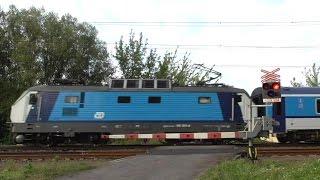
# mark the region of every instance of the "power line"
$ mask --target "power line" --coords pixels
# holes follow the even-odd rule
[[[88,23],[101,24],[291,24],[310,23],[320,23],[320,20],[315,20],[311,21],[88,21]]]
[[[246,48],[265,49],[313,49],[320,48],[320,45],[296,45],[288,46],[290,45],[284,46],[280,46],[260,45],[237,45],[217,44],[176,44],[158,43],[152,43],[150,44],[146,44],[152,46],[157,49],[174,49],[178,48],[179,49],[198,49],[217,48]],[[62,42],[38,42],[36,43],[53,44],[58,44]],[[29,43],[33,43],[29,41],[17,40],[19,41],[15,41],[13,42]],[[113,42],[106,42],[106,45],[114,45],[117,43]]]
[[[194,49],[205,48],[213,47],[222,48],[248,48],[267,49],[309,49],[320,48],[320,45],[298,45],[288,46],[290,45],[284,46],[279,46],[261,45],[235,45],[217,44],[147,44],[151,46],[168,47],[176,47],[180,48],[191,49],[196,48]],[[106,43],[109,44],[117,44],[115,43]]]
[[[260,67],[268,68],[272,68],[276,67],[283,68],[303,68],[312,67],[312,65],[250,65],[234,64],[215,64],[215,67],[234,67],[239,68],[237,67],[252,68],[262,68]]]
[[[88,21],[87,23],[98,25],[109,25],[107,26],[115,25],[120,26],[118,25],[124,26],[122,25],[129,26],[127,25],[142,26],[225,26],[223,25],[232,26],[272,26],[287,25],[291,26],[292,25],[320,25],[320,20],[297,20],[295,21]]]

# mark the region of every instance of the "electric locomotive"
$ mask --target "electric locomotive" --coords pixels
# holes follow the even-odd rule
[[[153,79],[111,79],[107,86],[89,86],[73,84],[68,85],[44,85],[32,87],[25,91],[12,106],[11,113],[11,122],[14,139],[17,143],[36,142],[48,142],[56,140],[81,142],[94,141],[99,141],[101,136],[123,133],[172,133],[179,132],[183,133],[196,132],[233,132],[243,130],[246,123],[252,116],[250,108],[251,101],[249,95],[245,90],[223,85],[181,86],[173,86],[169,80]]]

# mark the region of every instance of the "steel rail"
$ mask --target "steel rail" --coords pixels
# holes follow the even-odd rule
[[[53,159],[51,158],[60,159],[84,159],[91,158],[89,159],[96,158],[107,158],[111,159],[124,157],[137,155],[140,154],[144,154],[148,151],[147,150],[141,149],[138,149],[134,150],[103,150],[105,151],[99,150],[95,151],[91,150],[87,151],[83,150],[84,151],[30,151],[8,152],[0,152],[0,159],[14,159],[19,160],[24,159],[22,160],[39,159]]]

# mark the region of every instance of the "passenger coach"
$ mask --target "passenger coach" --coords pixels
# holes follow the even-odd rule
[[[320,87],[314,87],[313,88],[307,87],[284,87],[281,91],[281,103],[275,103],[270,107],[260,108],[259,112],[260,116],[265,115],[271,117],[279,122],[279,126],[274,126],[274,131],[277,135],[279,141],[284,142],[291,141],[289,142],[302,141],[320,141]],[[256,104],[262,104],[261,88],[256,88],[253,92],[252,96],[253,100]]]

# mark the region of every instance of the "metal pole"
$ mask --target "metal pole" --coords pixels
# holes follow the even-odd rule
[[[232,99],[232,112],[231,121],[234,121],[234,105],[235,107],[234,102],[234,96]]]
[[[250,100],[250,118],[248,124],[248,131],[251,132],[251,127],[252,119],[253,117],[252,118],[253,115],[252,110],[253,112],[252,108],[253,108],[252,104],[252,100]]]

